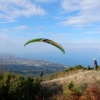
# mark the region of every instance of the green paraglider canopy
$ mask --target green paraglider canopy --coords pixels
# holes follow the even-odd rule
[[[49,39],[41,38],[34,38],[36,39],[32,39],[26,42],[24,45],[25,46],[30,43],[38,42],[42,42],[50,44],[58,48],[59,49],[65,54],[65,52],[62,46],[59,44]]]

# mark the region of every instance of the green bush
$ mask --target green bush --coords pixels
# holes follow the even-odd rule
[[[81,65],[77,65],[72,68],[75,70],[81,69],[85,68]]]
[[[69,71],[73,70],[73,67],[70,67],[66,70]]]
[[[72,90],[74,86],[74,84],[71,80],[71,82],[66,84],[66,89],[68,89]]]
[[[78,85],[74,84],[72,81],[70,82],[66,84],[65,83],[64,90],[66,95],[70,95],[76,93],[74,94],[81,95],[82,94],[84,87],[82,85]]]
[[[87,70],[90,70],[91,69],[89,65],[87,66]]]
[[[98,66],[97,70],[100,70],[100,66]]]
[[[0,100],[33,100],[35,99],[35,95],[40,96],[41,92],[40,93],[41,84],[40,86],[41,80],[38,78],[34,78],[34,79],[29,77],[29,76],[25,78],[19,75],[11,73],[5,73],[4,75],[0,76]]]

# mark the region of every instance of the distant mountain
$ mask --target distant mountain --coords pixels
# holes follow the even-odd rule
[[[69,66],[61,64],[60,64],[48,61],[41,60],[29,59],[22,58],[18,58],[13,55],[11,56],[12,55],[7,55],[7,57],[2,55],[3,58],[2,59],[0,62],[2,67],[4,68],[4,70],[12,72],[19,73],[23,75],[29,75],[33,76],[40,75],[41,71],[43,71],[45,75],[48,74],[54,73],[65,69]]]

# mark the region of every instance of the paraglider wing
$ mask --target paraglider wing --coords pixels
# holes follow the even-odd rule
[[[44,38],[35,38],[37,39],[33,39],[28,41],[23,45],[25,46],[30,43],[35,42],[39,42]]]
[[[65,54],[65,52],[62,46],[55,42],[51,40],[43,38],[35,38],[37,39],[28,40],[30,41],[26,42],[24,46],[25,46],[30,43],[37,42],[43,42],[53,45],[59,49]]]

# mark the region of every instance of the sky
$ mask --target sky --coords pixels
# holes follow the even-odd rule
[[[100,1],[98,0],[21,0],[0,0],[0,49],[0,53],[12,53],[18,55],[22,54],[24,55],[33,54],[33,55],[37,53],[37,55],[42,53],[43,54],[47,55],[48,54],[59,55],[59,54],[63,56],[62,52],[53,46],[43,43],[38,43],[30,44],[25,47],[24,46],[24,45],[28,40],[36,38],[47,38],[53,40],[61,45],[65,50],[66,54],[73,51],[77,51],[78,52],[79,50],[83,52],[82,50],[87,50],[88,48],[88,52],[97,51],[95,50],[99,51],[100,49],[100,38],[99,40],[100,34]]]

